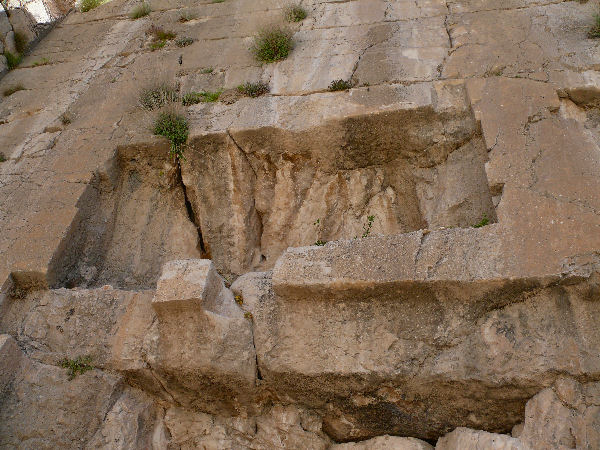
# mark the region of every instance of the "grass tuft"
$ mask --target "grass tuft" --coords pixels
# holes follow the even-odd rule
[[[5,162],[7,159],[5,155],[3,155],[5,154],[0,152],[0,163]]]
[[[184,106],[188,106],[200,103],[217,102],[222,92],[221,90],[214,92],[205,91],[199,92],[192,92],[185,94],[182,98],[182,103]]]
[[[130,11],[129,15],[130,19],[135,20],[143,17],[149,15],[152,10],[150,4],[144,1],[141,2],[141,3],[137,5]]]
[[[489,224],[489,219],[486,214],[484,214],[482,220],[478,223],[474,225],[473,224],[473,228],[480,228]]]
[[[80,7],[80,11],[83,12],[87,12],[99,6],[107,0],[81,0]]]
[[[50,64],[51,61],[48,58],[44,57],[43,57],[39,60],[35,61],[32,65],[32,67],[36,67]]]
[[[189,132],[189,128],[187,120],[184,117],[173,112],[163,112],[157,118],[154,125],[154,134],[166,137],[171,143],[170,155],[173,159],[184,160],[184,145],[187,140]]]
[[[352,88],[352,83],[349,81],[347,81],[340,79],[339,80],[335,80],[331,82],[328,88],[329,91],[340,91],[347,90]]]
[[[3,96],[6,97],[7,97],[19,91],[25,90],[25,88],[22,84],[18,84],[4,90],[3,92]]]
[[[150,110],[157,109],[169,103],[177,102],[179,99],[179,85],[170,85],[166,83],[162,83],[152,87],[144,89],[140,92],[139,98],[139,102],[143,109]]]
[[[300,22],[307,17],[307,12],[301,5],[297,4],[292,4],[294,5],[290,5],[284,9],[284,13],[285,19],[289,22]]]
[[[214,70],[214,68],[210,67],[206,68],[205,68],[201,70],[201,73],[204,74],[209,74],[213,72]]]
[[[293,48],[292,32],[285,28],[275,27],[264,29],[259,31],[254,40],[254,43],[251,49],[256,59],[261,62],[270,63],[280,61],[287,58]]]
[[[260,96],[269,92],[269,88],[268,84],[260,82],[254,83],[248,82],[239,86],[238,86],[237,90],[244,95],[250,97],[255,98]]]
[[[5,51],[4,54],[7,60],[8,70],[12,70],[18,66],[21,62],[23,58],[22,55],[18,54],[15,55],[8,51]]]
[[[78,374],[82,374],[95,368],[90,364],[92,360],[91,356],[78,356],[76,359],[72,360],[65,358],[59,362],[59,365],[64,368],[68,369],[69,373],[69,380],[74,379]]]

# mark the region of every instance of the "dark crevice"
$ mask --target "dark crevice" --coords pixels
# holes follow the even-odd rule
[[[199,220],[197,218],[193,210],[193,208],[188,196],[186,186],[182,179],[181,166],[180,161],[178,161],[177,168],[177,174],[178,180],[182,186],[182,190],[184,197],[185,205],[187,213],[189,219],[195,226],[197,230],[198,234],[198,242],[200,252],[202,258],[206,259],[210,259],[210,254],[205,245]]]

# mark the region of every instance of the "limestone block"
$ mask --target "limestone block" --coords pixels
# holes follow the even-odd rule
[[[169,390],[183,405],[191,405],[212,411],[220,400],[229,402],[229,408],[235,401],[236,394],[253,388],[256,376],[256,360],[250,318],[246,318],[235,303],[231,291],[224,286],[222,278],[217,274],[210,260],[183,260],[166,263],[157,287],[157,293],[152,303],[158,315],[159,344],[155,355],[149,355],[149,361],[158,374],[169,382]]]
[[[466,428],[457,428],[452,432],[439,439],[435,448],[437,450],[479,450],[483,449],[488,450],[532,450],[518,439],[506,435],[490,433],[483,431],[478,431]]]
[[[336,444],[331,447],[332,450],[433,450],[433,447],[429,444],[418,439],[401,437],[390,436],[386,435],[360,442],[354,443]]]

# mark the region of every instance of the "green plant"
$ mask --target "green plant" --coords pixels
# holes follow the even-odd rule
[[[236,303],[241,306],[243,305],[243,297],[240,295],[236,295],[234,298]]]
[[[166,83],[162,83],[155,86],[143,89],[140,93],[139,102],[143,109],[152,110],[159,108],[169,103],[177,102],[179,99],[179,93],[178,95],[179,85],[170,85]]]
[[[146,1],[142,1],[141,3],[137,5],[130,11],[129,16],[132,20],[135,20],[143,17],[149,15],[152,10],[150,4],[145,2]]]
[[[322,246],[326,245],[327,241],[317,240],[314,245],[318,246]]]
[[[221,90],[213,92],[208,91],[196,92],[192,92],[185,94],[182,98],[182,105],[187,106],[200,103],[217,102],[222,92]]]
[[[18,84],[4,90],[3,93],[4,97],[7,97],[15,93],[16,92],[23,90],[25,90],[25,88],[22,84]]]
[[[154,41],[172,40],[176,37],[176,33],[170,31],[166,31],[161,27],[156,26],[152,25],[146,32],[147,35],[152,35]]]
[[[369,236],[375,217],[374,215],[369,215],[367,218],[367,223],[363,225],[363,231],[362,238],[365,238]]]
[[[253,317],[252,313],[247,311],[247,312],[244,313],[244,318],[249,319],[247,320],[252,320],[253,318]]]
[[[212,3],[222,3],[226,0],[213,0]]]
[[[107,0],[81,0],[80,9],[81,12],[87,12],[99,6]]]
[[[195,40],[193,38],[189,37],[179,37],[175,42],[175,44],[179,47],[183,47],[191,45]]]
[[[150,48],[153,50],[157,50],[164,47],[166,45],[167,41],[163,40],[164,41],[157,41],[153,42],[150,44]]]
[[[254,83],[247,82],[245,84],[238,86],[237,91],[249,97],[253,97],[254,98],[260,96],[269,92],[269,86],[265,83],[260,82]]]
[[[285,18],[288,22],[299,22],[303,20],[307,17],[307,12],[302,6],[297,4],[287,6],[284,10],[284,14]]]
[[[28,42],[27,35],[22,32],[18,31],[15,31],[14,35],[15,47],[18,53],[22,54],[26,52],[28,48]]]
[[[319,235],[321,235],[321,231],[322,232],[320,219],[318,219],[312,224],[316,227],[318,236]],[[319,246],[323,246],[328,242],[320,239],[316,239],[318,240],[314,243],[314,245]]]
[[[0,163],[3,162],[5,162],[7,160],[5,155],[3,155],[5,154],[0,152]]]
[[[74,379],[78,374],[82,374],[95,368],[90,364],[92,360],[91,356],[79,356],[73,360],[65,358],[59,362],[59,365],[64,368],[68,369],[69,373],[69,380]]]
[[[43,57],[39,60],[35,61],[32,65],[34,67],[41,66],[45,65],[50,64],[50,60],[48,58],[44,57]]]
[[[6,58],[9,71],[10,70],[12,70],[18,66],[21,62],[23,58],[22,55],[18,54],[15,55],[8,51],[4,51],[4,55]]]
[[[270,63],[286,59],[293,48],[292,32],[285,28],[273,27],[260,30],[255,37],[253,46],[250,48],[256,59],[261,62]]]
[[[209,74],[213,72],[215,70],[211,67],[207,68],[205,68],[201,70],[201,73],[204,74]]]
[[[478,223],[474,225],[473,224],[473,228],[480,228],[489,224],[489,220],[486,214],[484,214],[482,220]]]
[[[184,145],[187,140],[189,132],[189,128],[187,120],[184,117],[173,112],[163,112],[158,117],[154,125],[154,134],[157,135],[163,136],[170,140],[171,144],[170,156],[175,159],[180,160],[184,160]]]
[[[588,36],[590,38],[600,38],[600,14],[596,14],[594,17],[594,24],[590,30],[589,29]]]
[[[352,84],[350,81],[346,81],[341,79],[337,80],[335,80],[331,82],[328,88],[329,91],[340,91],[347,90],[352,88]]]

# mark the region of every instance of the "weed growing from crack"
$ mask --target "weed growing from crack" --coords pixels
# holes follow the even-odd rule
[[[139,102],[143,109],[150,110],[157,109],[169,103],[177,102],[179,99],[179,87],[177,84],[173,85],[162,83],[152,87],[143,89],[141,90],[139,97]]]
[[[328,88],[329,91],[341,91],[348,90],[352,88],[352,83],[349,81],[347,81],[340,79],[339,80],[335,80],[331,82]]]
[[[201,74],[209,74],[213,72],[215,70],[211,67],[207,67],[209,68],[205,68],[200,71]]]
[[[482,220],[473,226],[473,228],[480,228],[489,224],[489,219],[486,214],[484,214]]]
[[[66,358],[62,359],[58,364],[62,367],[68,369],[69,373],[69,380],[74,379],[78,374],[82,374],[95,368],[90,364],[92,360],[91,356],[79,356],[73,360]]]
[[[149,15],[152,10],[150,5],[147,3],[143,1],[143,2],[137,5],[130,11],[129,15],[130,19],[135,20],[143,17]]]
[[[317,235],[321,235],[322,228],[321,230],[321,224],[320,219],[318,219],[312,224],[316,227],[317,231]],[[319,246],[323,246],[328,242],[320,239],[316,239],[318,240],[314,243],[314,245]]]
[[[277,27],[273,27],[260,30],[254,40],[251,50],[257,60],[266,63],[270,63],[280,61],[287,58],[293,48],[292,32],[285,28]]]
[[[221,90],[213,92],[206,91],[198,92],[192,92],[185,94],[182,98],[182,104],[185,106],[190,106],[195,104],[202,103],[217,102],[222,92]]]
[[[246,96],[254,98],[258,97],[269,92],[269,88],[268,84],[260,82],[255,83],[247,82],[237,87],[238,92],[239,92]]]
[[[0,153],[0,163],[5,162],[7,159],[5,155],[3,154],[5,153]]]
[[[18,84],[4,90],[3,92],[3,96],[6,97],[7,97],[19,91],[25,90],[25,88],[22,84]]]
[[[285,19],[289,22],[299,22],[303,20],[307,17],[307,11],[299,4],[288,5],[284,10],[284,15]]]
[[[189,133],[189,126],[187,121],[184,117],[173,112],[162,112],[157,118],[154,125],[154,134],[157,135],[163,136],[170,140],[171,144],[170,154],[171,158],[178,160],[185,160],[184,155],[184,149]]]
[[[20,54],[14,54],[8,51],[4,51],[4,55],[7,61],[8,69],[12,70],[18,66],[21,62],[23,58],[24,57]]]
[[[59,119],[64,126],[71,124],[73,119],[72,120],[72,116],[68,113],[66,112],[62,114]]]
[[[32,65],[32,67],[36,67],[50,64],[50,60],[48,58],[44,57],[43,57],[39,60],[35,61]]]
[[[375,217],[374,215],[369,215],[367,218],[367,223],[363,225],[363,231],[362,238],[365,238],[369,236]]]
[[[236,303],[240,306],[244,305],[243,304],[243,299],[241,295],[236,295],[234,298]]]

